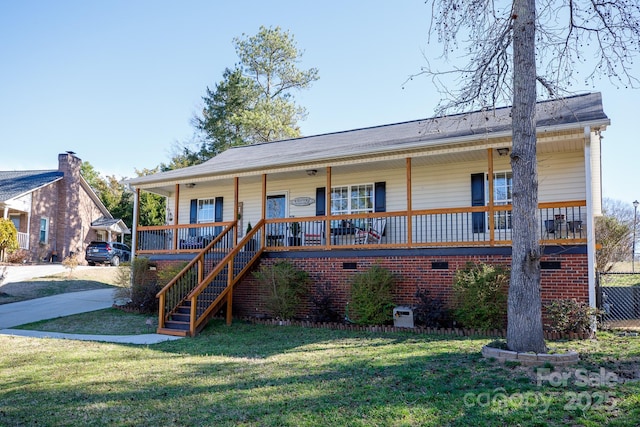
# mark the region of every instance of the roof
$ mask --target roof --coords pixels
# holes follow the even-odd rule
[[[130,179],[125,182],[135,186],[175,180],[262,171],[274,168],[308,164],[339,159],[346,159],[434,147],[477,140],[481,135],[500,136],[511,136],[511,106],[453,115],[325,134],[231,148],[202,164],[185,168]],[[601,93],[590,93],[566,98],[538,103],[536,111],[538,132],[595,126],[607,126],[609,121],[602,108]]]
[[[0,171],[0,202],[4,202],[8,200],[16,198],[59,180],[64,176],[63,172],[55,170],[40,170],[36,171]]]
[[[120,219],[109,218],[105,217],[101,217],[91,223],[91,227],[95,229],[105,230],[109,230],[119,232],[126,234],[130,234],[130,231],[123,221]]]

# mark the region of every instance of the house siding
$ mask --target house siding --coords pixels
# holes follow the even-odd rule
[[[418,159],[412,168],[412,206],[413,210],[471,206],[470,176],[475,173],[487,173],[487,158],[471,161],[421,165]],[[549,153],[539,155],[538,169],[540,202],[554,202],[570,200],[582,200],[586,198],[584,154],[581,150],[571,152]],[[373,183],[380,181],[386,181],[386,203],[388,212],[407,210],[406,169],[397,167],[364,172],[333,172],[332,177],[332,186],[338,186]],[[286,217],[304,217],[315,216],[315,203],[308,206],[293,206],[290,201],[301,196],[315,198],[315,188],[326,187],[326,176],[320,173],[315,176],[307,176],[303,170],[299,174],[285,179],[271,178],[267,179],[267,194],[287,194],[288,202]],[[194,190],[181,189],[179,211],[179,223],[184,224],[189,223],[189,203],[191,199],[214,197],[225,197],[224,220],[229,221],[233,219],[233,186],[216,187],[198,184]],[[254,226],[261,217],[261,180],[254,178],[239,179],[239,202],[243,202],[243,229],[250,221]],[[494,156],[494,172],[511,171],[508,157]],[[168,200],[168,206],[173,206],[174,200],[172,196]]]
[[[59,204],[57,182],[53,184],[37,190],[32,193],[31,208],[32,210],[29,234],[30,238],[30,251],[37,260],[41,260],[50,259],[52,251],[58,248],[58,226]],[[39,238],[40,232],[40,223],[45,217],[49,222],[48,242],[41,243]]]

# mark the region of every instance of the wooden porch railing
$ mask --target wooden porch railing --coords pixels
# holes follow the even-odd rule
[[[253,229],[236,245],[229,244],[238,222],[234,222],[220,234],[203,250],[170,282],[157,294],[159,301],[159,323],[158,330],[166,332],[165,327],[166,323],[176,308],[186,301],[190,303],[189,327],[188,334],[192,336],[203,326],[210,314],[224,302],[228,301],[227,322],[231,320],[231,303],[233,287],[260,256],[264,248],[264,221],[259,221]]]
[[[221,233],[225,227],[231,226],[234,222],[213,222],[215,223],[192,224],[184,224],[160,226],[142,226],[137,228],[137,247],[136,252],[139,254],[189,252],[199,251],[203,249]]]
[[[512,222],[511,205],[430,209],[377,213],[269,219],[264,222],[264,247],[270,251],[277,251],[358,248],[406,248],[472,246],[505,246],[511,244]],[[174,226],[138,227],[138,254],[195,252],[200,251],[217,230],[232,223],[191,224]],[[536,220],[539,226],[541,244],[587,244],[586,228],[587,222],[586,200],[563,202],[540,203]],[[370,232],[380,234],[379,238],[363,238],[363,234]],[[175,240],[174,235],[178,236],[178,244]]]
[[[513,221],[511,204],[491,207],[486,206],[476,207],[449,208],[379,213],[274,219],[266,219],[266,248],[271,251],[327,249],[336,248],[361,248],[365,245],[370,247],[389,248],[447,247],[460,246],[491,246],[510,245]],[[539,204],[537,219],[539,226],[541,244],[584,244],[587,240],[586,228],[587,214],[585,201],[564,202]],[[374,233],[374,238],[362,239],[362,233]]]

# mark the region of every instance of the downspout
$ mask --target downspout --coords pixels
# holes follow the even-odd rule
[[[585,146],[584,150],[585,164],[586,199],[587,219],[587,249],[588,271],[588,292],[589,304],[592,308],[596,306],[595,273],[595,245],[594,218],[594,213],[592,175],[592,159],[591,152],[592,138],[596,136],[589,126],[585,126],[584,130]]]

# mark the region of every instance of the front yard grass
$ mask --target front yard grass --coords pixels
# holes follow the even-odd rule
[[[118,268],[104,267],[94,267],[90,269],[75,269],[70,276],[68,272],[56,274],[22,282],[8,283],[0,286],[0,304],[5,304],[32,299],[50,296],[65,293],[110,288],[114,288],[121,285],[118,284],[118,276],[119,272]]]
[[[18,326],[14,329],[33,330],[51,332],[78,334],[121,335],[136,335],[156,332],[158,322],[157,315],[149,315],[126,312],[115,308],[109,308],[107,309],[94,311],[63,317],[45,320]]]
[[[572,348],[582,353],[581,363],[567,370],[568,379],[564,385],[558,372],[544,371],[549,377],[538,385],[536,370],[514,364],[506,366],[481,357],[480,350],[490,339],[394,333],[379,333],[258,325],[235,321],[231,327],[216,319],[197,337],[143,347],[102,343],[0,336],[0,425],[108,425],[339,426],[446,426],[491,425],[562,426],[636,425],[640,416],[640,337],[601,334],[597,340],[554,343],[555,349]],[[599,383],[596,377],[603,373],[617,380]],[[585,385],[580,376],[593,377],[593,384]]]

